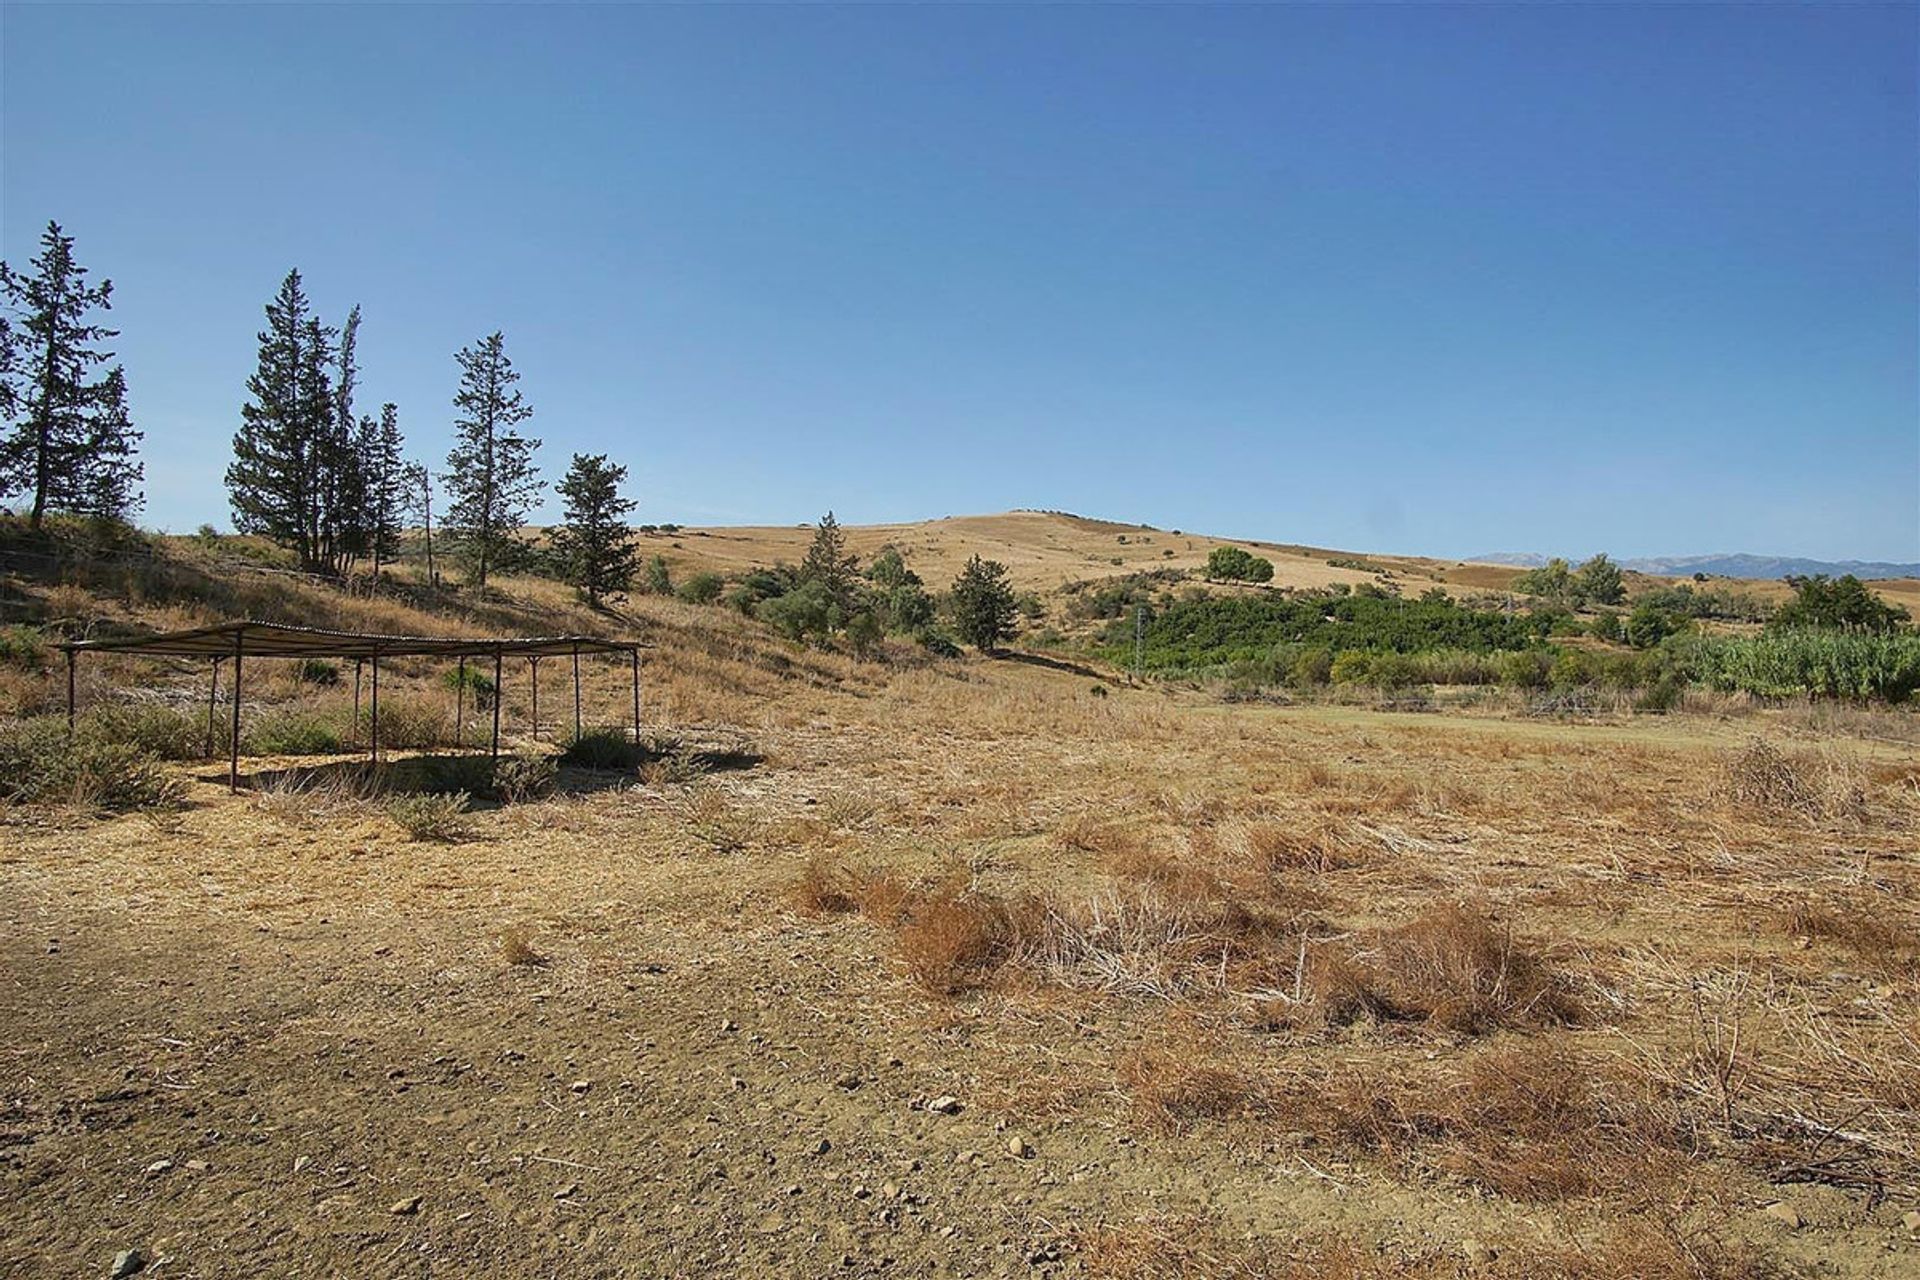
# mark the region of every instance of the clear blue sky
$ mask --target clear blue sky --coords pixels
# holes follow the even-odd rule
[[[445,456],[457,346],[499,327],[522,375],[550,476],[577,450],[608,451],[631,466],[643,521],[882,521],[1033,505],[1218,533],[1453,555],[1503,549],[1679,553],[1722,550],[1920,560],[1920,323],[1917,319],[1916,8],[1904,6],[845,7],[7,7],[4,13],[4,255],[23,262],[49,216],[76,235],[82,260],[113,280],[134,411],[148,434],[149,522],[178,530],[228,519],[221,481],[266,298],[295,264],[330,319],[363,304],[364,407],[395,399],[416,453]]]

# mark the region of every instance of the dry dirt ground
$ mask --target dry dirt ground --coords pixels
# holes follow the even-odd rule
[[[177,817],[4,814],[0,854],[0,1276],[100,1276],[129,1248],[158,1276],[679,1276],[683,1275],[1916,1276],[1920,1211],[1920,982],[1916,967],[1920,749],[1761,717],[1567,724],[1302,707],[1230,707],[1009,661],[890,666],[780,650],[705,611],[661,605],[648,715],[691,743],[750,744],[758,762],[719,771],[656,765],[642,779],[572,776],[556,799],[475,812],[457,842],[409,842],[380,805],[317,788],[231,795],[202,767]],[[618,672],[594,673],[593,698],[620,706]]]

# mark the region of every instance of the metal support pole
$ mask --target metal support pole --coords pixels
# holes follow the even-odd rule
[[[455,740],[456,748],[464,748],[464,694],[467,683],[467,672],[466,659],[464,655],[459,658],[456,700]]]
[[[362,679],[364,660],[356,657],[354,683],[354,705],[352,735],[356,741],[361,728]]]
[[[66,649],[67,682],[67,725],[69,737],[73,736],[76,727],[77,711],[76,688],[76,652],[72,649]]]
[[[531,723],[533,740],[537,743],[539,739],[538,666],[539,656],[529,656],[528,661],[530,672],[531,696]]]
[[[372,763],[377,766],[379,762],[379,657],[377,651],[372,656],[370,662],[370,710],[369,743]]]
[[[503,700],[502,677],[502,651],[496,648],[495,657],[494,678],[495,686],[493,703],[492,738],[491,754],[497,762],[499,752],[501,705]]]
[[[205,756],[210,760],[214,757],[218,671],[220,658],[216,656],[212,661],[211,675],[207,713]]]
[[[244,632],[236,631],[235,640],[231,717],[230,726],[230,769],[229,774],[230,792],[237,792],[238,768],[241,734],[242,667]]]
[[[630,650],[632,682],[633,739],[636,746],[641,742],[641,714],[640,658],[637,646]]]
[[[575,721],[575,736],[576,742],[582,735],[581,682],[578,645],[573,648],[572,657]]]

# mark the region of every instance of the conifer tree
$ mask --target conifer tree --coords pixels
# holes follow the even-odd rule
[[[88,286],[85,268],[73,260],[73,239],[50,221],[41,238],[41,252],[23,273],[0,261],[0,293],[12,315],[0,319],[0,419],[7,426],[0,438],[0,499],[19,492],[31,495],[30,521],[38,529],[50,509],[122,520],[139,505],[142,468],[134,455],[142,435],[130,424],[123,369],[116,365],[95,376],[96,368],[112,358],[94,345],[117,335],[117,331],[89,321],[92,312],[111,309],[111,280]]]
[[[322,572],[340,571],[333,539],[335,527],[330,501],[337,487],[329,469],[338,464],[335,390],[330,377],[333,333],[312,313],[298,269],[289,272],[266,311],[268,326],[260,335],[256,372],[248,379],[249,400],[242,406],[242,425],[233,440],[234,456],[226,475],[236,528],[243,533],[259,534],[294,551],[302,568]]]
[[[1005,565],[995,561],[985,561],[975,553],[954,582],[951,594],[951,606],[955,628],[962,638],[984,653],[992,653],[1000,640],[1012,633],[1017,606]]]
[[[342,572],[355,560],[371,553],[371,478],[364,425],[356,421],[353,401],[358,382],[357,335],[362,313],[356,304],[339,332],[334,362],[332,414],[321,441],[319,472],[326,558]]]
[[[398,558],[400,534],[408,508],[409,470],[402,456],[403,441],[397,420],[397,406],[390,402],[383,405],[379,419],[362,417],[354,447],[364,495],[363,515],[365,552],[371,559],[376,578],[384,565]]]
[[[855,582],[858,572],[857,559],[846,551],[844,533],[830,510],[818,523],[814,538],[799,568],[798,578],[801,583],[816,581],[823,586],[834,603],[844,612],[850,612],[855,602]]]
[[[497,331],[455,354],[462,371],[456,398],[456,444],[447,457],[448,469],[442,478],[448,501],[443,527],[465,561],[475,586],[485,588],[489,574],[506,566],[526,549],[519,532],[542,485],[532,458],[541,441],[522,436],[514,429],[534,413],[514,384],[519,377],[505,353],[503,335]]]
[[[626,467],[610,464],[606,455],[574,454],[567,475],[555,488],[564,501],[565,523],[554,532],[554,547],[565,568],[565,580],[585,592],[590,606],[599,607],[605,597],[624,595],[630,588],[636,568],[637,550],[635,536],[625,517],[638,505],[619,493],[628,474]]]

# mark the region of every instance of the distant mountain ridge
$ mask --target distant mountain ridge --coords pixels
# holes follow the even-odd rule
[[[1658,576],[1689,576],[1696,573],[1736,578],[1771,579],[1818,574],[1833,576],[1850,574],[1863,579],[1920,577],[1920,563],[1854,561],[1825,561],[1807,558],[1755,555],[1747,552],[1710,555],[1630,558],[1619,561],[1623,568]],[[1536,568],[1546,564],[1550,557],[1537,553],[1502,552],[1470,557],[1474,561],[1524,568]],[[1574,564],[1584,557],[1568,557]]]

